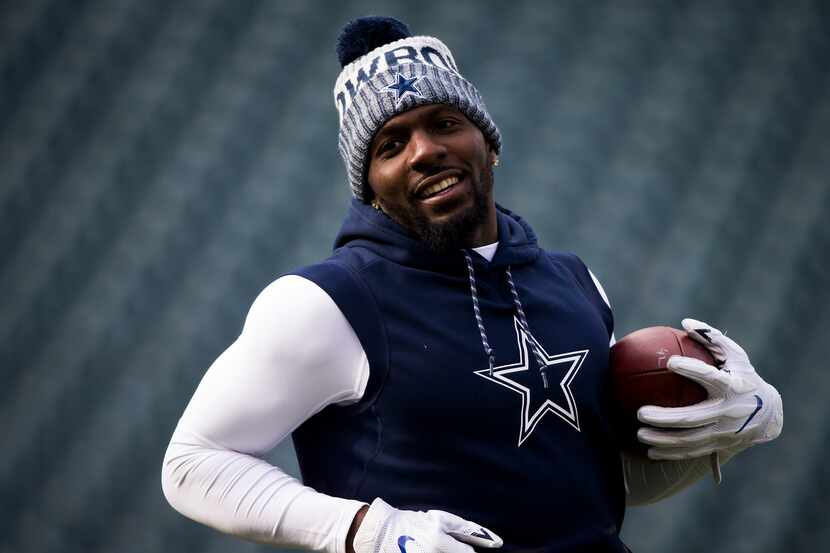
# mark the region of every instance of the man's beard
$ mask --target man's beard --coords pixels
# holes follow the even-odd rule
[[[492,191],[493,174],[491,167],[483,169],[479,176],[478,183],[472,185],[473,197],[473,204],[445,222],[437,223],[431,221],[421,211],[414,207],[407,209],[396,210],[389,215],[417,236],[434,254],[444,254],[467,247],[475,231],[486,223],[488,214],[488,196],[487,191]]]

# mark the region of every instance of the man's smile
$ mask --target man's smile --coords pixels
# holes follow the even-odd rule
[[[448,189],[460,181],[458,176],[451,176],[441,180],[440,182],[428,186],[418,194],[421,199],[426,199],[438,194]]]
[[[419,199],[425,199],[455,184],[465,176],[460,169],[443,169],[436,173],[427,177],[422,178],[415,187],[415,196]]]

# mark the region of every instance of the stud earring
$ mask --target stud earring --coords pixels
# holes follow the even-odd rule
[[[371,203],[371,206],[377,210],[380,211],[382,211],[381,207],[377,199],[378,198],[374,198]]]
[[[499,157],[495,157],[493,162],[493,166],[496,167],[497,167],[500,165],[500,161]]]

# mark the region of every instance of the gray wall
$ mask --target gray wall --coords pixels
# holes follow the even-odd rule
[[[239,332],[247,307],[260,289],[282,272],[326,256],[348,200],[344,172],[336,153],[336,116],[330,92],[338,71],[332,43],[343,22],[358,15],[381,13],[402,17],[417,32],[439,36],[451,46],[463,72],[481,89],[506,142],[496,182],[498,201],[528,218],[547,248],[576,251],[603,281],[615,307],[618,334],[692,315],[725,329],[749,350],[756,366],[783,393],[787,416],[781,440],[750,450],[728,465],[720,489],[707,480],[656,506],[628,510],[623,536],[637,552],[811,552],[829,548],[827,451],[830,381],[824,340],[830,324],[830,225],[826,222],[830,203],[830,28],[826,3],[812,1],[588,2],[307,2],[191,0],[27,0],[0,4],[0,377],[0,552],[242,552],[268,549],[229,538],[185,520],[168,507],[158,486],[161,457],[177,418],[206,367]],[[297,470],[289,443],[273,453],[273,461]]]

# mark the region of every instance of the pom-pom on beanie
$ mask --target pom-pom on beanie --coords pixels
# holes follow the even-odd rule
[[[377,131],[393,116],[422,105],[440,103],[452,105],[478,126],[489,143],[498,154],[501,146],[500,132],[491,118],[477,89],[462,76],[448,47],[436,38],[427,36],[412,36],[406,25],[395,19],[387,17],[365,17],[349,22],[340,33],[336,49],[342,68],[334,88],[334,98],[339,117],[339,152],[345,163],[352,194],[361,201],[368,202],[372,195],[366,180],[370,145]]]

